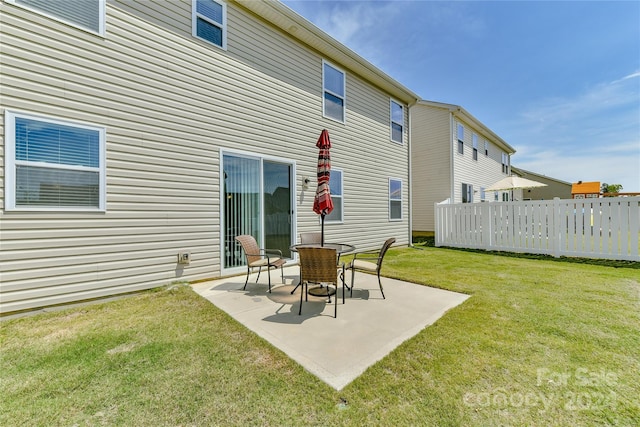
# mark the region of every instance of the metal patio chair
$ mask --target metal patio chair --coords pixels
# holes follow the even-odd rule
[[[270,273],[271,269],[281,268],[281,279],[284,284],[284,280],[282,267],[285,265],[286,261],[282,256],[282,251],[275,249],[260,249],[254,237],[250,235],[241,235],[236,237],[236,239],[241,245],[245,254],[247,266],[247,275],[243,289],[246,289],[250,273],[254,268],[258,268],[258,275],[256,279],[257,284],[262,268],[266,266],[268,273],[268,278],[269,292],[271,292],[271,284]]]
[[[341,266],[343,274],[339,275],[336,267],[337,251],[331,248],[313,247],[302,247],[298,249],[300,268],[300,273],[301,295],[300,300],[299,315],[301,315],[303,300],[303,295],[308,302],[308,294],[322,297],[327,296],[329,305],[331,302],[331,296],[334,295],[334,317],[337,317],[338,286],[339,278],[344,278],[344,264]],[[344,280],[342,280],[343,284],[342,295],[343,305],[345,297],[345,287]],[[319,286],[315,288],[309,289],[309,284],[318,284]]]
[[[370,251],[365,251],[356,253],[353,259],[345,268],[352,271],[351,278],[350,295],[352,298],[353,289],[355,285],[355,272],[358,271],[377,274],[378,282],[383,299],[385,299],[382,283],[381,284],[380,272],[385,254],[389,248],[397,240],[394,238],[390,238],[385,241],[380,250]]]

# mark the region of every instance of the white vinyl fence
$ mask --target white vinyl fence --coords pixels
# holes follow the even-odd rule
[[[616,197],[612,198],[528,201],[452,204],[444,203],[435,205],[435,246],[444,246],[503,251],[547,254],[556,257],[565,256],[640,261],[639,248],[640,218],[640,197]]]

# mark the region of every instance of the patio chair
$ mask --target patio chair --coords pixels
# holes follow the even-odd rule
[[[287,261],[282,257],[282,251],[275,249],[260,249],[254,237],[250,235],[241,235],[236,237],[236,239],[241,245],[245,254],[247,266],[247,275],[243,289],[246,289],[250,273],[254,268],[258,268],[258,275],[256,279],[257,284],[262,268],[266,267],[268,271],[268,277],[269,293],[271,293],[271,285],[270,272],[272,268],[274,269],[281,268],[281,280],[284,284],[283,272],[282,268]]]
[[[320,248],[300,247],[298,251],[300,263],[300,284],[302,285],[299,311],[299,315],[301,315],[304,294],[306,302],[308,299],[308,294],[315,296],[327,296],[329,305],[331,302],[331,296],[334,295],[334,317],[337,317],[337,296],[339,276],[336,266],[337,250],[330,248]],[[309,287],[309,283],[321,285],[315,288],[312,288],[310,293]],[[343,281],[342,299],[344,304],[345,285]],[[342,279],[344,276],[344,263],[342,266]],[[333,289],[330,285],[334,285]]]
[[[353,259],[345,268],[352,271],[351,278],[350,296],[352,297],[353,289],[355,285],[354,279],[355,277],[355,272],[358,271],[377,274],[378,281],[383,300],[385,297],[381,282],[380,273],[384,257],[387,251],[396,240],[395,238],[390,238],[385,241],[380,250],[371,251],[367,251],[356,253]]]
[[[300,233],[300,243],[303,244],[321,244],[321,232],[303,232],[305,233]]]

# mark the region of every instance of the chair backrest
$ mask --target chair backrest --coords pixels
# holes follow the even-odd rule
[[[330,248],[318,248],[300,247],[298,249],[300,268],[300,279],[301,283],[308,282],[316,282],[337,283],[337,268],[336,264],[337,256],[337,250]]]
[[[392,245],[397,240],[394,238],[388,238],[384,243],[379,253],[379,255],[377,263],[377,267],[378,271],[379,271],[382,265],[383,259],[387,251]]]
[[[321,232],[303,232],[305,233],[300,233],[300,243],[303,244],[318,244],[322,243],[321,240]]]
[[[253,236],[249,235],[240,235],[235,238],[241,245],[246,256],[247,264],[250,264],[261,259],[260,250],[258,246],[257,242]]]

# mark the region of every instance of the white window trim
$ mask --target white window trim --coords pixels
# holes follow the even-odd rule
[[[404,143],[405,128],[404,121],[405,111],[404,104],[394,99],[390,99],[390,140],[395,143],[403,145]],[[402,122],[397,122],[393,120],[393,106],[394,104],[398,105],[402,111]],[[399,141],[393,139],[393,124],[397,124],[401,126],[402,132],[401,140]]]
[[[457,123],[456,148],[456,153],[460,155],[464,155],[464,125],[460,123]],[[460,135],[460,128],[462,128],[462,135]],[[460,147],[462,147],[462,151],[461,152]]]
[[[101,126],[84,122],[82,123],[61,119],[36,115],[28,113],[5,110],[5,147],[6,151],[5,160],[5,210],[10,211],[55,211],[72,212],[79,211],[102,212],[106,211],[106,129]],[[98,171],[99,173],[99,207],[79,207],[16,206],[16,190],[15,192],[16,181],[15,120],[17,117],[31,119],[49,123],[70,126],[98,131],[100,136],[99,149],[100,155]],[[42,165],[46,167],[52,166],[44,162]],[[34,161],[29,163],[38,165]]]
[[[79,25],[76,23],[51,14],[41,10],[29,6],[29,5],[18,3],[14,0],[6,0],[6,2],[14,5],[57,21],[81,30],[103,37],[105,36],[106,8],[106,0],[98,0],[100,5],[99,29],[97,32],[92,29]]]
[[[344,223],[344,171],[341,169],[331,168],[330,180],[334,176],[334,172],[340,172],[340,187],[343,193],[338,196],[331,194],[332,199],[335,203],[336,199],[340,198],[341,208],[341,215],[340,219],[335,219],[331,220],[325,217],[326,223],[339,224]]]
[[[346,72],[342,69],[331,63],[323,59],[322,62],[322,107],[323,117],[340,123],[346,123],[347,96],[346,89]],[[343,74],[343,90],[344,96],[339,95],[325,88],[324,77],[325,65],[327,65]],[[343,100],[342,120],[339,120],[326,114],[325,98],[325,92]]]
[[[203,15],[197,14],[197,0],[192,0],[192,36],[209,44],[223,50],[227,50],[227,5],[225,1],[221,0],[212,0],[216,3],[220,4],[222,7],[222,21],[221,23],[214,21]],[[216,26],[221,26],[222,32],[222,44],[221,46],[214,43],[209,40],[202,38],[197,35],[197,18],[201,18],[206,21],[211,23]]]
[[[404,184],[402,179],[389,177],[388,180],[388,220],[391,222],[398,222],[403,221],[403,204],[404,200],[402,195]],[[396,181],[400,182],[401,191],[400,194],[400,199],[391,199],[391,181]],[[391,201],[399,201],[401,206],[400,213],[400,218],[391,218]]]
[[[472,133],[472,147],[473,151],[472,156],[473,160],[477,161],[478,159],[478,135],[474,133]]]

